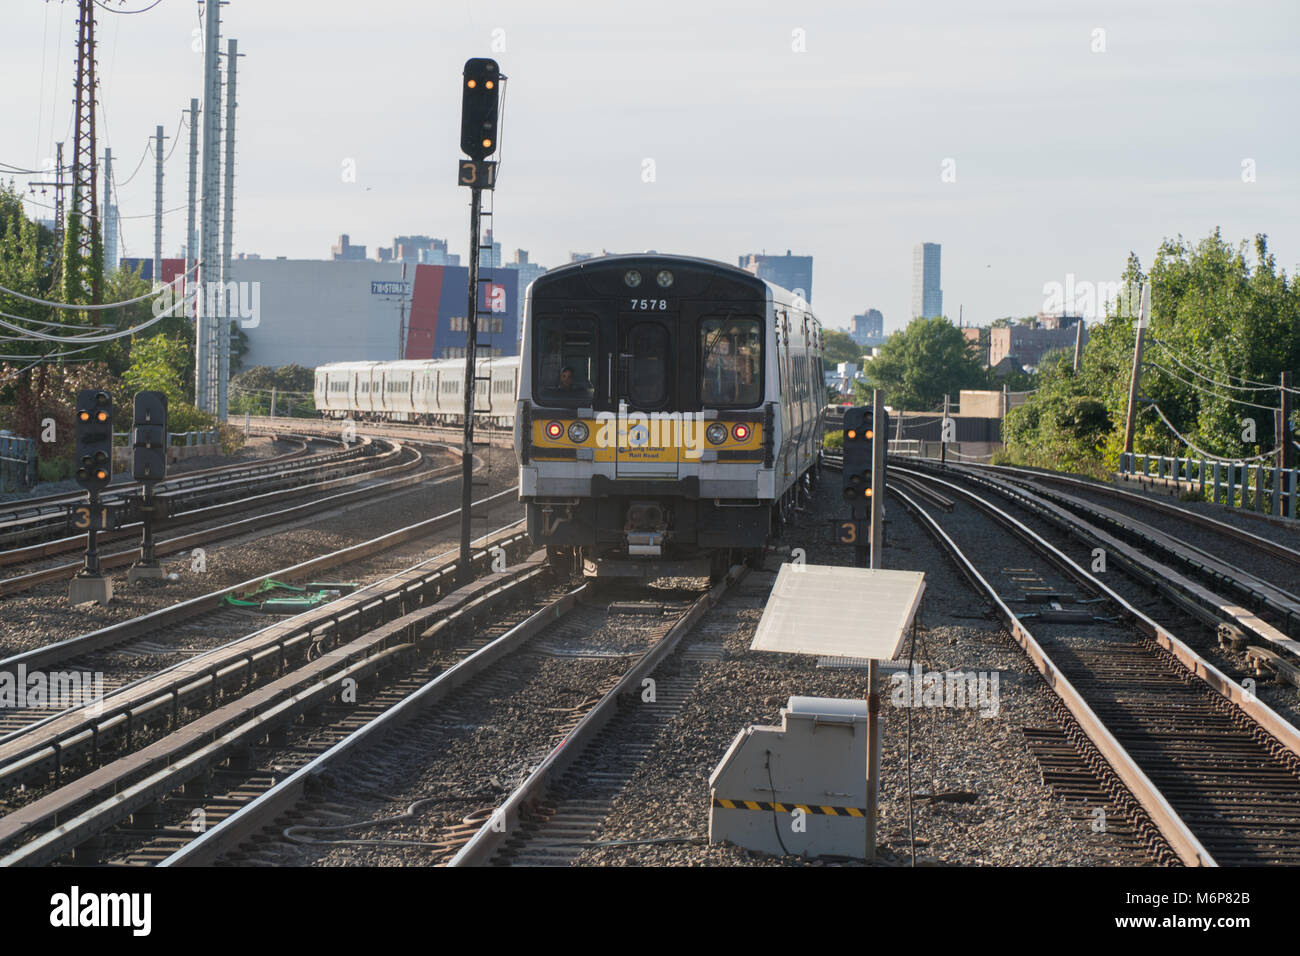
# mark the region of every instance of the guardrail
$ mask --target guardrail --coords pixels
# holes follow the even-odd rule
[[[0,491],[26,490],[35,486],[38,480],[37,451],[38,446],[36,440],[15,436],[0,436]]]
[[[1122,453],[1119,474],[1192,486],[1204,497],[1209,489],[1210,501],[1227,506],[1292,519],[1297,519],[1298,489],[1300,482],[1300,469],[1284,469],[1261,462],[1256,463],[1129,453]]]

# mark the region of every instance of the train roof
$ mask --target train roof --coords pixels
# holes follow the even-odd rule
[[[327,363],[317,366],[317,371],[338,371],[364,368],[369,369],[379,366],[387,368],[415,370],[430,367],[464,367],[464,358],[445,359],[397,360],[385,361],[369,360]],[[481,360],[495,366],[508,366],[519,361],[519,355],[489,357]]]
[[[688,264],[729,277],[750,281],[756,290],[763,286],[774,301],[787,305],[795,305],[797,297],[793,292],[757,276],[745,269],[723,262],[700,257],[652,252],[642,253],[623,253],[602,255],[552,268],[529,284],[529,292],[534,285],[579,274],[585,270],[613,271],[636,262],[644,265],[647,261],[666,264],[671,263]],[[803,301],[802,308],[812,314],[810,303]]]

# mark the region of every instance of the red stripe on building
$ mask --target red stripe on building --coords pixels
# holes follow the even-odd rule
[[[441,292],[444,266],[416,265],[404,353],[405,359],[431,359],[434,355],[434,343]]]

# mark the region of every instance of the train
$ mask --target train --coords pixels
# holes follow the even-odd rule
[[[737,559],[759,562],[768,539],[781,530],[800,496],[818,478],[825,394],[821,326],[803,297],[734,266],[701,258],[647,253],[596,257],[550,270],[531,283],[526,299],[514,436],[529,534],[553,559],[591,577],[672,577],[719,573]]]
[[[315,370],[314,392],[315,406],[323,418],[373,422],[396,422],[422,425],[463,424],[465,360],[459,359],[345,362],[322,365]],[[475,407],[475,423],[507,429],[513,428],[520,362],[519,356],[489,358],[477,364]]]
[[[737,559],[756,563],[820,473],[825,393],[821,325],[802,296],[731,265],[695,257],[651,254],[598,256],[551,270],[535,280],[527,290],[521,355],[485,359],[477,364],[476,424],[512,429],[529,535],[558,568],[590,577],[695,577],[720,574]],[[315,406],[326,418],[456,425],[463,421],[465,361],[449,360],[335,363],[316,369]]]

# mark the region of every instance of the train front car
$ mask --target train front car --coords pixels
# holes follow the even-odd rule
[[[739,555],[755,560],[795,503],[802,482],[813,475],[819,458],[823,379],[819,327],[802,300],[736,267],[703,259],[648,254],[594,258],[552,270],[532,283],[527,303],[514,436],[530,536],[559,563],[580,564],[586,576],[664,577],[715,574]]]

